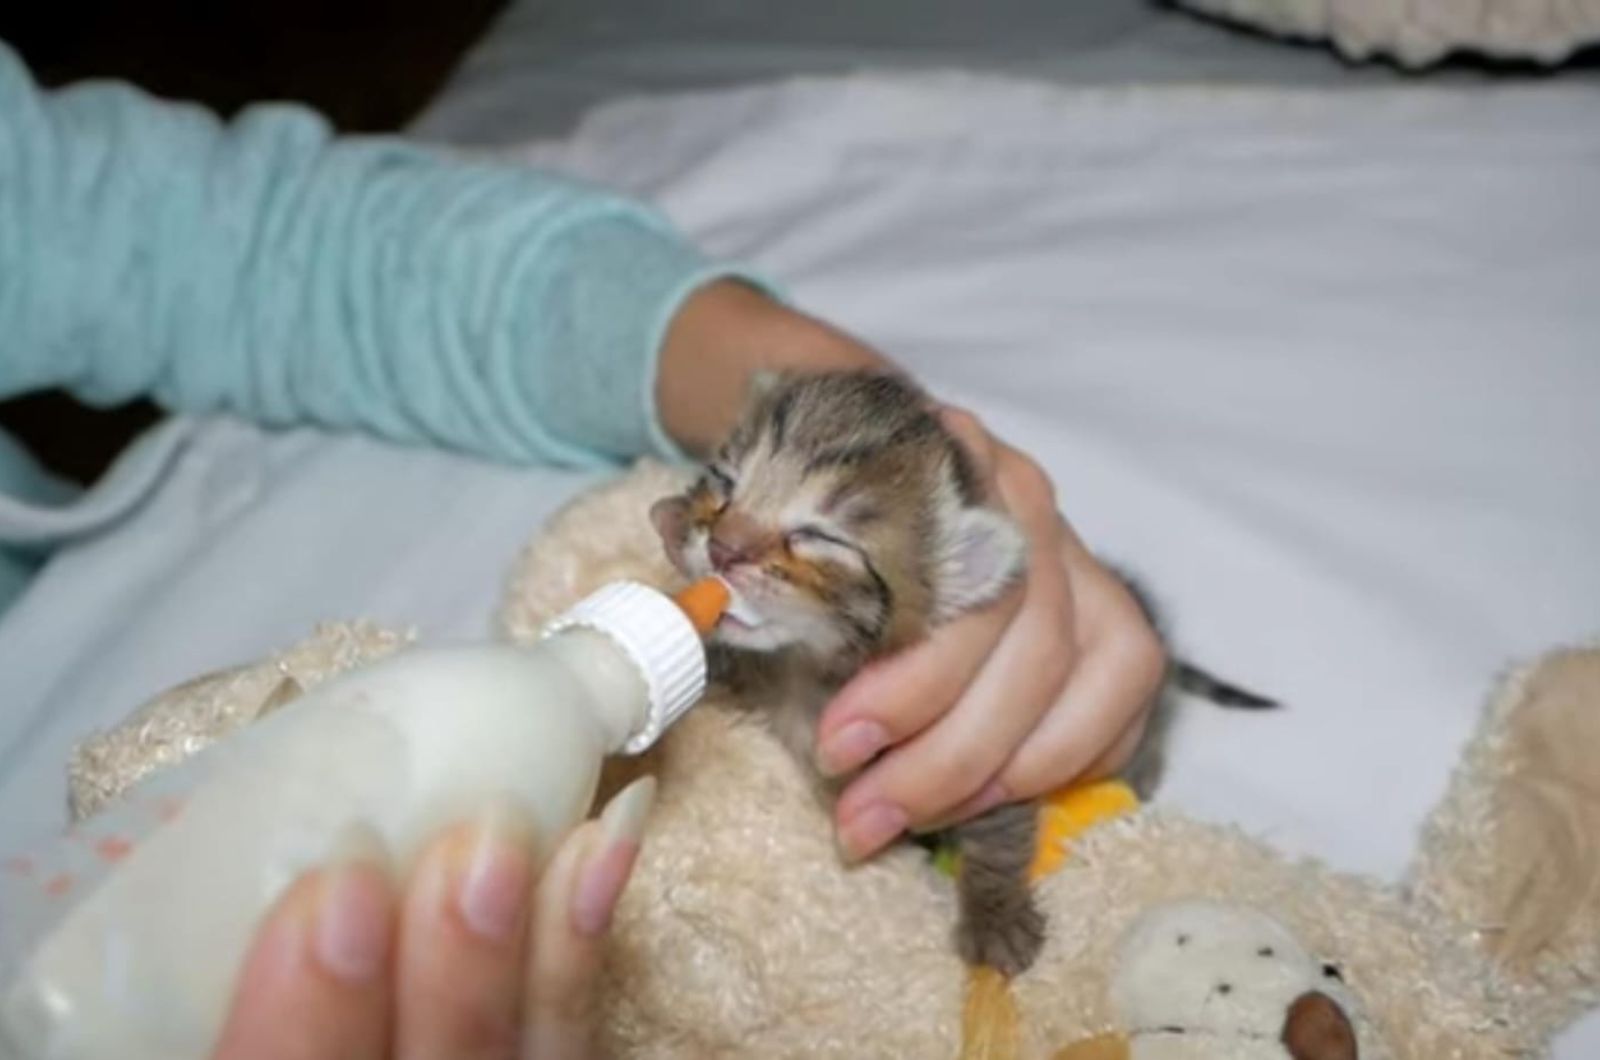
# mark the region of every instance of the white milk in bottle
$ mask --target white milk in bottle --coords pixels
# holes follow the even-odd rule
[[[9,860],[0,892],[0,1057],[30,1060],[204,1060],[221,1028],[237,974],[262,915],[299,874],[325,861],[337,837],[356,823],[376,829],[403,871],[436,830],[472,816],[492,801],[512,799],[534,824],[540,866],[556,842],[588,812],[605,754],[643,751],[704,692],[705,656],[701,638],[726,605],[726,589],[713,581],[692,587],[679,603],[635,582],[608,585],[556,620],[537,645],[417,649],[333,679],[175,768],[156,774],[107,811],[48,848]]]

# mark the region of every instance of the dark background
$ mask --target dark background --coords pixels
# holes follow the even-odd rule
[[[130,80],[161,96],[201,101],[225,116],[256,100],[295,100],[316,107],[346,132],[377,132],[401,129],[440,87],[467,48],[487,27],[507,0],[30,0],[0,0],[0,37],[22,55],[40,83],[55,86],[95,76]],[[13,432],[51,468],[81,482],[91,481],[132,435],[154,421],[160,413],[145,402],[110,410],[87,410],[63,395],[50,392],[0,402],[0,428]]]

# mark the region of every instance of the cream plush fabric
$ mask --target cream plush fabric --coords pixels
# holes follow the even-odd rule
[[[1019,1057],[1103,1055],[1071,1051],[1086,1039],[1120,1041],[1123,1016],[1154,1010],[1184,985],[1141,982],[1137,925],[1172,902],[1225,901],[1247,912],[1208,919],[1242,935],[1280,924],[1282,957],[1302,982],[1325,961],[1342,970],[1337,988],[1359,1033],[1362,1060],[1483,1060],[1544,1055],[1552,1034],[1595,1002],[1600,973],[1600,897],[1592,846],[1600,827],[1600,758],[1573,754],[1600,715],[1600,650],[1559,652],[1503,682],[1442,806],[1431,817],[1409,887],[1334,871],[1316,860],[1291,858],[1239,830],[1152,809],[1092,832],[1040,889],[1051,932],[1039,963],[1013,985],[1022,1027]],[[899,848],[859,870],[840,867],[826,819],[790,758],[760,727],[711,700],[686,717],[650,755],[618,765],[608,787],[643,769],[660,777],[660,794],[643,856],[617,915],[602,1024],[607,1055],[623,1058],[808,1057],[938,1057],[958,1054],[965,975],[947,939],[954,914],[951,886],[915,848]],[[605,581],[626,576],[666,585],[673,580],[645,515],[650,502],[679,485],[681,472],[647,463],[579,499],[547,524],[513,573],[501,620],[511,639],[526,640],[554,613]],[[125,763],[191,718],[244,722],[287,667],[307,686],[348,665],[395,650],[398,640],[367,627],[328,626],[307,644],[254,668],[175,691],[93,745],[94,754]],[[1191,1034],[1180,1045],[1134,1041],[1133,1057],[1241,1060],[1229,1038]],[[227,711],[216,694],[227,687],[251,698],[244,710]],[[1258,1034],[1251,1048],[1274,1060],[1291,1055]],[[73,784],[95,785],[93,764],[80,757]],[[1286,994],[1269,982],[1257,995],[1280,1005]],[[1564,835],[1566,845],[1528,841]]]

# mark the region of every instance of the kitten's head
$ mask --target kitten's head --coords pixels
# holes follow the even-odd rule
[[[743,650],[770,651],[799,646],[823,661],[845,658],[859,661],[920,639],[932,625],[995,600],[1025,568],[1025,541],[1009,519],[984,505],[968,457],[930,411],[924,394],[899,377],[858,372],[803,376],[767,376],[758,381],[737,428],[685,494],[660,500],[650,513],[672,561],[689,578],[720,573],[734,589],[735,603],[713,640]]]

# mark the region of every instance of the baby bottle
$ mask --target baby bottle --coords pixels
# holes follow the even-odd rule
[[[261,917],[297,876],[326,860],[337,838],[351,825],[367,825],[379,834],[403,873],[438,829],[468,818],[493,800],[512,800],[532,821],[539,867],[590,808],[605,754],[642,752],[704,692],[706,662],[702,640],[728,603],[725,586],[708,579],[672,599],[637,582],[607,585],[552,622],[538,644],[417,649],[335,678],[171,769],[155,774],[98,816],[46,848],[11,858],[0,873],[0,1058],[23,1060],[200,1060],[209,1054],[226,1014],[237,974]]]

